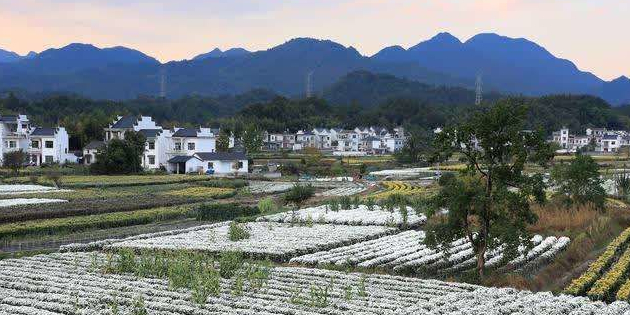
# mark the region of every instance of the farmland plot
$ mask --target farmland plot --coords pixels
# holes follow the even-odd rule
[[[93,266],[106,261],[105,255],[92,253],[67,253],[46,255],[0,261],[0,314],[40,315],[67,314],[93,314],[98,315],[113,314],[115,309],[118,314],[132,314],[133,310],[153,314],[197,314],[201,315],[214,314],[311,314],[361,314],[396,315],[427,314],[620,314],[630,311],[630,304],[619,302],[610,305],[581,298],[503,289],[485,288],[471,285],[384,275],[368,275],[304,268],[276,267],[271,269],[267,278],[260,289],[245,285],[239,295],[233,291],[238,279],[218,278],[217,291],[200,301],[194,298],[196,292],[186,289],[173,289],[165,279],[145,278],[132,275],[103,273]]]
[[[346,183],[338,187],[325,191],[319,195],[327,197],[336,196],[349,196],[353,195],[358,194],[368,189],[366,186],[358,183]]]
[[[0,196],[7,195],[16,195],[38,193],[65,192],[69,192],[71,190],[63,190],[52,187],[47,186],[37,185],[23,184],[25,185],[0,185]]]
[[[630,300],[630,227],[624,231],[608,245],[604,251],[589,267],[581,276],[573,280],[570,285],[566,288],[565,292],[576,295],[585,295],[594,300],[604,300],[608,301],[621,300],[627,301]]]
[[[416,270],[429,271],[433,274],[452,274],[465,270],[473,269],[476,262],[472,248],[465,238],[451,243],[450,254],[447,258],[444,252],[428,248],[423,242],[426,234],[422,231],[406,231],[400,233],[346,246],[293,258],[289,262],[311,265],[324,265],[328,264],[343,265],[349,264],[355,266],[366,268],[378,267],[399,271]],[[538,235],[531,240],[534,246],[530,251],[520,248],[521,255],[511,261],[505,266],[498,265],[503,261],[502,250],[490,251],[486,256],[486,268],[508,268],[513,269],[534,268],[547,262],[568,245],[569,239],[565,237],[558,238],[554,237],[544,238]]]
[[[37,198],[14,198],[12,199],[8,199],[0,200],[0,207],[7,207],[23,205],[41,204],[52,203],[62,203],[69,202],[66,200],[59,199]]]
[[[290,190],[295,184],[291,182],[277,182],[255,181],[251,181],[249,184],[249,189],[251,193],[256,194],[261,194],[266,193],[268,194],[284,192]]]
[[[268,222],[244,223],[244,228],[248,230],[250,237],[239,241],[230,241],[229,236],[229,224],[225,223],[206,229],[198,229],[177,234],[117,242],[105,247],[114,249],[119,248],[177,250],[185,249],[198,251],[217,252],[238,250],[252,257],[267,257],[278,260],[287,260],[292,257],[299,255],[332,248],[375,238],[390,233],[394,233],[395,229],[382,226],[343,226],[323,224],[316,224],[310,227],[306,226],[292,226],[288,224]]]
[[[411,208],[407,207],[406,219],[397,208],[390,212],[376,205],[371,211],[367,206],[361,205],[355,208],[346,210],[332,211],[328,205],[323,205],[299,210],[294,213],[288,212],[265,216],[258,219],[258,221],[262,221],[283,222],[287,223],[294,222],[311,222],[348,225],[378,225],[399,226],[403,225],[412,226],[417,226],[426,222],[426,216],[417,213]]]

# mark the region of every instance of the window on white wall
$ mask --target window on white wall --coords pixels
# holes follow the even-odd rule
[[[53,141],[45,141],[45,148],[53,148],[54,146]]]
[[[49,164],[52,163],[53,163],[53,156],[48,155],[46,156],[45,157],[45,163]]]
[[[149,163],[150,165],[154,165],[155,163],[155,156],[153,155],[149,155],[148,157]]]
[[[188,150],[195,150],[195,143],[193,142],[189,142],[187,146],[188,146]]]
[[[148,149],[150,150],[154,150],[155,148],[155,143],[154,141],[150,141],[149,143],[148,141]]]

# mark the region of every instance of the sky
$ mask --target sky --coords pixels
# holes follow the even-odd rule
[[[218,48],[242,47],[251,50],[264,50],[296,37],[309,37],[332,40],[347,46],[352,46],[368,57],[386,46],[400,45],[406,48],[428,39],[440,32],[449,32],[464,41],[478,33],[492,32],[511,37],[523,37],[538,43],[556,56],[572,60],[582,70],[591,72],[607,80],[623,75],[630,76],[630,0],[172,0],[0,0],[0,48],[24,55],[30,51],[39,52],[48,48],[61,47],[74,42],[90,43],[100,47],[123,46],[137,49],[162,61],[189,59],[198,54]]]

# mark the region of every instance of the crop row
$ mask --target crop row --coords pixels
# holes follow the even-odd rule
[[[407,182],[397,181],[385,181],[381,183],[386,189],[385,191],[373,194],[372,197],[376,199],[381,199],[386,198],[393,194],[410,195],[422,194],[426,192],[426,188],[421,186],[417,186],[413,184]]]
[[[0,261],[0,314],[40,315],[69,314],[168,314],[172,315],[197,314],[201,315],[216,314],[278,314],[333,315],[350,314],[377,315],[447,314],[621,314],[630,310],[628,303],[616,303],[609,305],[599,302],[592,302],[585,298],[504,289],[486,288],[471,285],[384,275],[351,273],[306,268],[272,267],[261,287],[244,284],[239,277],[219,278],[210,286],[191,290],[184,288],[174,289],[166,279],[140,277],[130,274],[104,273],[95,267],[107,261],[107,255],[92,253],[72,253],[43,255],[20,259]]]
[[[573,280],[565,290],[566,293],[577,295],[583,295],[587,293],[595,282],[599,280],[602,276],[618,258],[620,253],[623,252],[630,241],[630,228],[625,230],[606,247],[605,251],[600,255],[579,278]],[[601,291],[603,289],[598,289],[597,292]],[[603,284],[600,282],[599,287]]]
[[[264,221],[292,223],[301,223],[310,222],[347,225],[367,225],[408,226],[417,226],[422,224],[427,220],[424,215],[418,214],[409,207],[405,209],[407,211],[400,211],[400,208],[396,208],[392,213],[376,205],[370,209],[368,206],[362,205],[341,210],[333,211],[329,205],[324,205],[315,207],[307,208],[292,212],[281,213],[260,217],[257,221]]]
[[[131,248],[138,250],[142,249],[163,250],[188,250],[218,253],[223,251],[238,250],[251,257],[266,258],[283,261],[299,255],[337,247],[375,238],[386,234],[393,233],[395,229],[379,226],[345,226],[322,224],[317,224],[310,226],[294,226],[289,224],[266,222],[252,222],[243,224],[243,229],[248,230],[249,238],[235,241],[230,239],[230,227],[227,223],[211,228],[195,230],[177,234],[134,240],[117,242],[105,247],[107,249]]]
[[[473,250],[470,244],[465,238],[452,242],[448,250],[448,256],[445,252],[427,247],[424,243],[425,234],[421,231],[406,231],[400,233],[346,246],[293,258],[290,262],[311,265],[348,265],[366,268],[378,268],[391,269],[402,272],[431,272],[431,274],[452,274],[457,272],[474,268],[476,262]],[[504,262],[503,253],[500,248],[486,253],[486,267],[493,268],[500,268],[520,269],[524,268],[529,264],[540,264],[547,261],[565,248],[569,244],[569,239],[565,237],[558,238],[537,236],[532,239],[534,247],[528,251],[523,247],[519,249],[521,254],[502,267],[498,264]]]
[[[51,203],[43,205],[34,204],[22,205],[0,208],[0,223],[11,223],[29,220],[60,218],[72,216],[81,216],[117,212],[124,212],[158,207],[180,205],[230,197],[235,194],[235,189],[192,186],[169,191],[157,192],[150,192],[134,194],[122,193],[118,196],[107,193],[107,197],[103,198],[99,196],[93,198],[75,199],[62,203]],[[76,191],[77,195],[82,191]]]

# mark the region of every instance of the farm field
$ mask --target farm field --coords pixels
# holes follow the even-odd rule
[[[261,221],[265,221],[291,223],[305,223],[310,222],[349,225],[374,225],[397,226],[417,226],[422,224],[426,221],[426,217],[422,214],[418,214],[408,206],[404,215],[403,215],[398,207],[391,212],[383,209],[379,206],[375,206],[371,209],[364,205],[360,205],[351,209],[336,210],[332,210],[329,204],[322,206],[313,207],[297,210],[299,211],[280,213],[261,217],[256,220]]]
[[[42,193],[32,193],[19,195],[21,202],[10,205],[0,207],[0,223],[10,223],[31,220],[58,218],[116,212],[123,212],[144,209],[201,202],[232,197],[237,192],[232,188],[198,186],[193,183],[184,183],[182,184],[170,184],[138,186],[91,188],[76,189],[71,191],[57,191]],[[0,200],[0,205],[16,200],[12,195],[1,195]],[[63,203],[50,203],[43,205],[36,204],[49,199],[63,200]]]
[[[168,279],[142,276],[138,273],[146,269],[121,257],[89,252],[42,255],[25,258],[0,261],[0,314],[66,314],[70,312],[80,314],[110,314],[114,311],[123,314],[142,311],[152,314],[376,314],[491,314],[509,314],[519,310],[528,314],[621,314],[630,310],[630,304],[617,302],[609,305],[582,298],[504,289],[486,288],[473,285],[372,274],[348,273],[317,269],[286,267],[254,267],[254,273],[250,273],[251,267],[229,268],[200,265],[208,272],[204,287],[192,284],[192,289],[186,288],[185,279],[172,276]]]
[[[430,181],[426,182],[414,182],[392,181],[384,181],[380,184],[386,189],[380,192],[374,193],[370,196],[376,199],[383,199],[395,194],[404,195],[427,195],[431,194],[432,190],[429,186],[431,183]]]
[[[400,233],[346,246],[293,258],[290,262],[311,265],[321,265],[354,266],[362,268],[373,268],[388,269],[409,274],[442,275],[451,275],[474,268],[476,261],[469,243],[464,239],[452,242],[448,257],[444,252],[429,248],[423,244],[425,233],[421,231],[406,231]],[[486,268],[502,268],[508,270],[523,270],[537,268],[551,260],[569,244],[570,240],[566,237],[558,238],[552,236],[545,238],[537,234],[532,240],[534,247],[527,252],[521,247],[521,255],[503,265],[501,249],[487,253]]]
[[[587,296],[592,299],[609,301],[620,300],[626,301],[630,300],[630,279],[627,274],[630,270],[630,227],[624,231],[607,246],[604,251],[589,267],[579,278],[573,280],[565,291],[571,294]]]
[[[123,248],[159,250],[188,250],[218,253],[223,251],[238,250],[251,257],[268,258],[281,261],[286,260],[297,255],[340,246],[344,244],[353,243],[375,238],[395,231],[394,229],[382,226],[344,226],[325,224],[317,224],[310,226],[293,226],[289,224],[265,222],[243,223],[243,228],[247,230],[251,237],[241,240],[233,241],[229,239],[230,223],[220,223],[168,235],[122,241],[106,246],[105,249],[118,249]]]
[[[61,177],[61,188],[77,188],[123,186],[135,186],[174,183],[181,183],[201,181],[206,181],[210,179],[207,175],[191,175],[170,174],[166,175],[79,175],[69,175]],[[31,182],[30,177],[18,177],[16,178],[8,178],[3,181],[8,184],[27,184]],[[52,186],[54,183],[50,180],[43,177],[38,179],[39,184]]]

